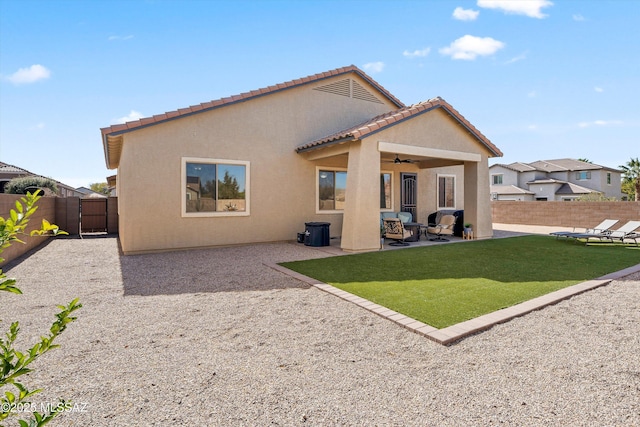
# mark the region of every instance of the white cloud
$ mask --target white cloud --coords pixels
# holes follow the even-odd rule
[[[403,56],[410,58],[421,57],[425,57],[430,53],[431,49],[431,48],[428,47],[421,50],[415,50],[412,52],[406,50],[403,52]]]
[[[110,41],[123,41],[128,40],[134,38],[134,36],[133,35],[129,35],[123,36],[113,35],[115,36],[109,36],[108,39]]]
[[[596,87],[598,86],[594,87],[594,91],[600,93],[604,92],[604,89],[600,87]]]
[[[383,62],[377,61],[379,62],[373,62],[364,64],[363,68],[367,71],[373,73],[378,73],[383,71],[385,65]]]
[[[454,59],[471,60],[475,60],[477,56],[486,56],[491,55],[504,47],[504,43],[489,37],[482,38],[469,35],[465,35],[451,43],[448,47],[441,48],[439,51],[441,54],[450,56]]]
[[[537,92],[535,91],[531,91],[526,95],[530,98],[536,98],[537,96]]]
[[[512,14],[525,15],[534,18],[544,18],[548,15],[543,14],[541,10],[543,8],[553,6],[552,2],[548,0],[478,0],[477,5],[484,8],[501,10],[508,14]]]
[[[144,117],[144,115],[138,111],[132,110],[131,111],[127,116],[122,117],[112,120],[112,124],[122,124],[124,123],[138,120]]]
[[[585,21],[585,17],[583,15],[579,14],[574,14],[572,17],[574,21]]]
[[[471,21],[476,20],[480,12],[470,9],[464,9],[461,7],[456,7],[456,8],[453,13],[453,17],[458,20],[465,21]]]
[[[538,126],[534,124],[527,126],[528,131],[529,130],[534,131],[538,129]]]
[[[37,81],[49,78],[51,74],[50,70],[43,66],[38,64],[36,64],[26,68],[21,68],[14,73],[4,78],[12,83],[16,85],[23,84],[33,83]]]
[[[513,58],[512,58],[505,62],[505,65],[511,64],[525,59],[527,58],[527,52],[525,52]]]
[[[623,124],[623,122],[619,120],[595,120],[591,122],[582,122],[578,123],[578,126],[582,128],[587,128],[593,126],[614,126]]]

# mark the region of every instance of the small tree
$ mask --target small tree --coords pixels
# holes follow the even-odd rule
[[[623,171],[623,181],[622,190],[628,195],[630,200],[640,201],[640,161],[638,157],[632,158],[624,165],[619,166]],[[633,189],[633,192],[629,191]]]
[[[636,159],[632,158],[624,165],[619,166],[623,171],[623,188],[628,195],[630,200],[640,201],[640,160],[636,156]]]
[[[12,194],[27,194],[27,192],[34,192],[38,189],[49,189],[52,193],[57,194],[58,190],[56,182],[52,179],[36,176],[27,176],[11,179],[5,186],[5,193]]]
[[[108,184],[109,183],[103,182],[101,183],[94,183],[90,184],[90,189],[95,192],[101,194],[109,196],[110,192]]]
[[[66,328],[68,324],[77,319],[70,314],[82,307],[76,298],[66,306],[57,306],[60,310],[47,335],[41,337],[40,341],[25,351],[20,351],[13,347],[19,332],[19,322],[13,322],[4,337],[0,337],[0,422],[19,413],[21,409],[30,408],[28,399],[41,390],[30,390],[23,384],[18,381],[20,377],[32,371],[31,363],[50,350],[59,346],[53,342]],[[16,210],[12,209],[7,219],[0,217],[0,253],[14,243],[24,243],[20,239],[25,233],[29,219],[37,209],[36,203],[40,199],[39,192],[29,193],[16,202]],[[61,399],[58,404],[45,409],[43,414],[36,410],[31,413],[32,417],[28,422],[24,420],[17,420],[21,427],[43,426],[60,413],[69,407],[69,403]],[[54,235],[67,234],[54,225],[43,219],[41,229],[31,231],[31,235]],[[16,279],[7,278],[0,268],[0,290],[17,294],[22,293],[16,285]]]

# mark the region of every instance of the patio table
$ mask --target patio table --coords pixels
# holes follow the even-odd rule
[[[404,228],[411,231],[412,232],[412,236],[408,238],[405,239],[405,241],[410,242],[414,242],[419,241],[421,233],[421,228],[423,224],[415,222],[407,222],[403,224]]]

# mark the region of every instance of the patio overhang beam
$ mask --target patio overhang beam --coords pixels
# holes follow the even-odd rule
[[[463,165],[465,162],[457,160],[439,159],[427,159],[425,160],[421,160],[416,163],[419,168],[424,169],[444,167],[453,166]]]
[[[459,165],[462,162],[481,162],[481,155],[476,153],[463,152],[430,148],[403,144],[392,143],[380,141],[378,143],[378,151],[382,152],[408,156],[420,157],[425,159],[436,159],[452,161],[457,161]]]

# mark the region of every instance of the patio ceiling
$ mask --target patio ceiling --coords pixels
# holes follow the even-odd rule
[[[465,162],[479,162],[481,158],[480,154],[439,149],[379,141],[378,146],[381,162],[392,163],[397,156],[403,159],[411,159],[411,163],[420,168],[428,168],[461,165]],[[317,160],[340,156],[348,156],[351,141],[343,143],[324,147],[319,147],[315,150],[303,153],[308,160]]]

